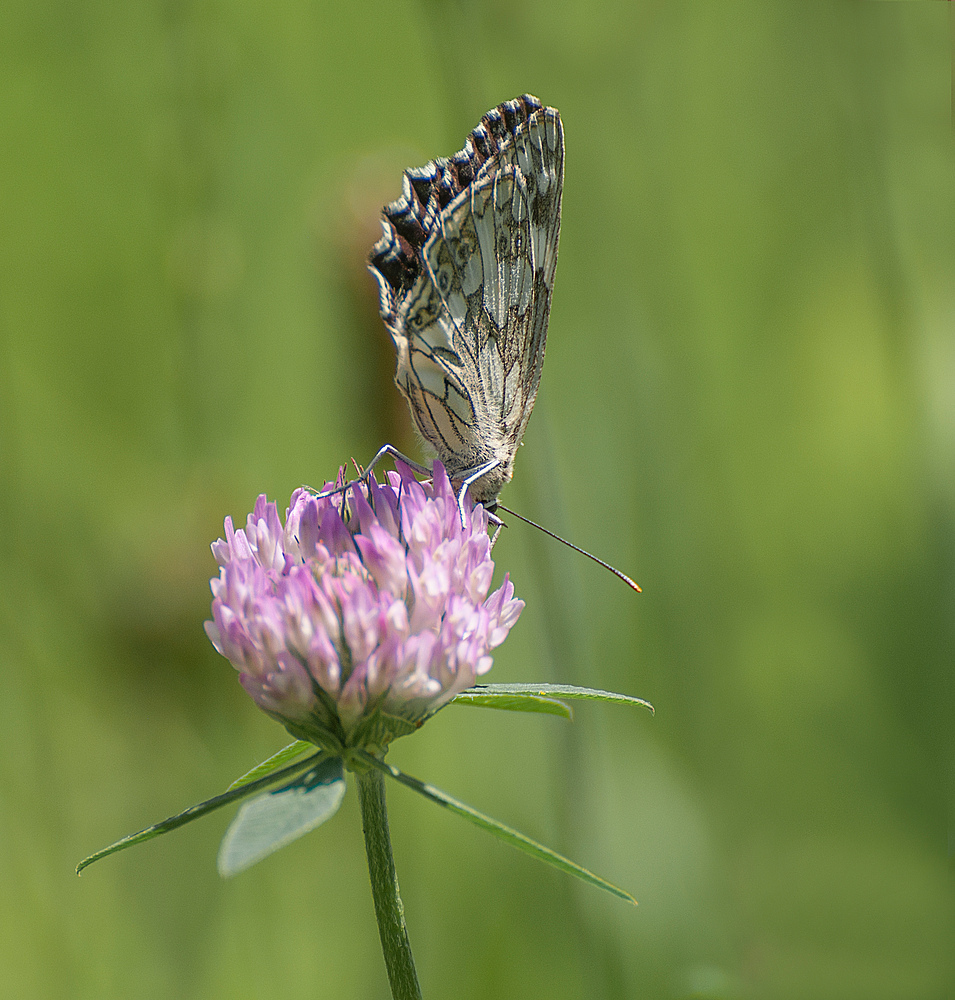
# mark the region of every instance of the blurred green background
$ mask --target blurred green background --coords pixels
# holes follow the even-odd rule
[[[951,8],[945,3],[393,3],[5,3],[0,20],[0,968],[3,995],[20,998],[386,998],[353,788],[333,822],[229,883],[217,878],[213,857],[229,816],[222,813],[74,876],[72,867],[92,850],[214,793],[288,740],[253,704],[202,633],[223,516],[243,520],[260,491],[280,501],[389,439],[415,452],[364,257],[376,237],[379,206],[399,194],[401,169],[456,151],[487,108],[528,90],[563,113],[567,154],[560,261],[540,400],[503,501],[617,564],[645,586],[643,596],[524,525],[512,524],[494,552],[528,605],[489,679],[570,681],[650,698],[658,714],[579,705],[574,723],[452,707],[391,751],[392,762],[560,849],[636,894],[639,909],[550,871],[396,786],[390,793],[392,828],[407,917],[426,998],[946,998],[955,994],[953,655],[955,648],[955,184],[951,113]]]

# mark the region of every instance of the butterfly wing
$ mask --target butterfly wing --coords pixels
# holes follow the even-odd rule
[[[370,267],[379,284],[381,313],[397,348],[396,383],[407,400],[418,432],[435,450],[453,478],[460,479],[485,464],[496,463],[495,468],[471,487],[475,500],[492,503],[512,474],[513,462],[535,400],[541,372],[556,261],[563,171],[563,134],[558,112],[527,95],[488,111],[459,154],[404,173],[402,198],[385,208],[384,235],[372,252]]]

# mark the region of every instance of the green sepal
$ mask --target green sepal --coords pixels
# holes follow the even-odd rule
[[[246,869],[320,825],[337,812],[345,793],[343,763],[341,757],[324,757],[308,770],[287,784],[254,798],[241,807],[222,840],[216,866],[222,878],[228,878]]]
[[[187,809],[182,812],[116,842],[86,858],[76,868],[77,874],[94,862],[132,846],[152,839],[184,825],[217,809],[241,800],[307,768],[322,756],[323,752],[318,753],[238,787],[233,787],[221,794]]]
[[[413,733],[420,727],[420,723],[416,723],[400,717],[387,714],[379,709],[366,715],[349,733],[348,739],[349,745],[365,747],[371,750],[383,749],[393,740]]]
[[[601,877],[519,832],[465,804],[432,785],[424,783],[377,758],[360,750],[352,750],[349,755],[362,759],[366,763],[469,821],[509,844],[550,865],[636,905],[637,901],[633,896]]]
[[[511,708],[506,704],[495,704],[496,699],[504,702],[509,698],[529,697],[556,701],[560,698],[622,703],[644,707],[653,713],[653,706],[645,700],[628,695],[572,685],[544,683],[537,684],[525,683],[512,683],[510,684],[499,684],[477,685],[467,689],[455,698],[454,703],[461,699],[463,703],[481,704],[486,707]],[[541,708],[524,708],[515,710],[534,711],[547,711]]]

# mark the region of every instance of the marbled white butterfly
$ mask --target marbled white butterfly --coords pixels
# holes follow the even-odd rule
[[[558,247],[564,155],[563,132],[559,113],[528,94],[489,110],[458,153],[405,171],[401,198],[383,208],[383,236],[371,252],[369,268],[379,285],[381,315],[397,349],[396,384],[407,401],[418,433],[436,452],[452,480],[469,487],[474,500],[493,507],[504,484],[512,478],[514,460],[535,401],[542,368]]]
[[[458,506],[464,523],[464,492],[493,511],[502,487],[512,478],[514,460],[535,402],[542,369],[559,239],[564,153],[563,130],[559,113],[528,94],[489,110],[458,153],[403,172],[402,197],[383,208],[383,235],[371,252],[368,265],[379,286],[379,310],[397,351],[395,382],[408,403],[415,426],[459,487]],[[635,590],[641,590],[630,577],[581,548],[529,520],[546,533],[610,570]],[[385,444],[361,474],[363,478],[388,453],[424,473],[429,472]],[[346,483],[329,492],[340,493],[353,484]]]

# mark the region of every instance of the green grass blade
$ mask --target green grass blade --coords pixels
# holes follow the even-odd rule
[[[635,905],[638,903],[633,896],[604,879],[517,831],[465,804],[432,785],[427,784],[362,751],[357,751],[356,755],[389,776],[513,846],[538,859]]]
[[[189,808],[178,814],[134,834],[128,836],[91,855],[80,862],[76,869],[78,875],[87,867],[96,861],[135,845],[152,839],[195,820],[217,809],[243,799],[273,784],[306,768],[320,757],[324,752],[320,751],[311,757],[299,761],[285,768],[248,783],[238,788],[233,788],[217,796]]]

